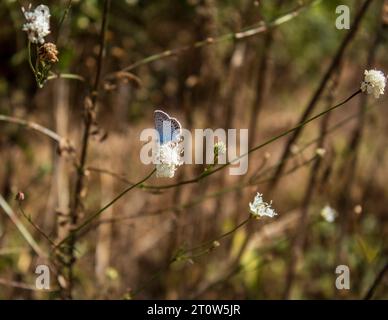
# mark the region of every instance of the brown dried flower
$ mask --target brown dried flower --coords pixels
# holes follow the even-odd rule
[[[44,43],[43,45],[39,47],[39,56],[40,60],[42,60],[48,62],[52,64],[57,62],[59,61],[58,56],[59,53],[55,44],[53,43],[47,42],[49,43]]]

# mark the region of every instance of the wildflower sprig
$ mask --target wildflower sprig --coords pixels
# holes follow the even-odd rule
[[[324,220],[330,223],[333,223],[337,217],[338,215],[337,211],[330,206],[328,205],[326,205],[321,211],[321,215]]]
[[[50,34],[50,26],[49,24],[50,12],[48,7],[44,5],[40,5],[33,10],[31,8],[30,4],[27,10],[22,6],[22,11],[26,20],[26,22],[21,29],[26,32],[27,32],[28,36],[29,42],[37,44],[44,44],[45,42],[44,37]]]
[[[28,59],[30,67],[35,77],[38,87],[41,88],[49,76],[52,65],[58,62],[58,51],[56,45],[53,43],[45,41],[45,37],[50,33],[50,11],[48,7],[44,5],[40,5],[33,9],[32,10],[31,5],[26,9],[22,7],[22,11],[27,22],[23,25],[22,30],[26,32],[28,36]]]
[[[220,142],[215,143],[214,148],[214,163],[218,162],[220,157],[226,154],[227,148],[224,142],[222,141],[218,141]]]
[[[213,153],[213,162],[207,165],[201,175],[201,178],[203,178],[212,172],[212,169],[218,164],[222,163],[221,159],[222,159],[226,160],[225,155],[226,157],[227,148],[224,142],[223,141],[219,141],[214,144]]]
[[[362,82],[360,87],[362,91],[369,95],[373,94],[374,98],[378,99],[380,96],[384,94],[384,92],[386,84],[386,77],[382,71],[374,69],[370,70],[365,70],[364,75],[364,79]]]
[[[259,192],[255,197],[253,202],[249,203],[250,213],[256,218],[260,218],[264,216],[272,218],[277,215],[277,214],[272,207],[272,200],[270,203],[264,202],[262,195]]]

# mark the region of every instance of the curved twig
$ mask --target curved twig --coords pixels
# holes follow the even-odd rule
[[[5,200],[1,194],[0,195],[0,206],[3,210],[8,216],[15,225],[23,237],[31,247],[38,256],[46,258],[47,256],[45,253],[35,240],[15,213]]]
[[[34,122],[33,122],[19,118],[3,115],[0,114],[0,121],[16,124],[23,126],[41,133],[54,140],[59,143],[64,140],[63,139],[63,138],[53,131],[41,125]]]
[[[322,1],[320,0],[315,0],[308,4],[299,7],[267,24],[261,23],[253,25],[239,32],[235,32],[228,33],[216,38],[209,38],[194,43],[194,44],[181,47],[174,49],[164,51],[150,56],[140,60],[116,72],[105,75],[105,78],[112,78],[119,72],[125,72],[130,71],[140,66],[144,65],[163,59],[176,56],[190,50],[199,48],[210,45],[218,44],[227,41],[244,39],[263,33],[284,23],[289,21],[298,16],[305,10],[310,7],[316,5]]]
[[[388,270],[388,263],[386,263],[382,269],[378,274],[363,299],[366,300],[370,300],[373,296],[379,284],[382,280],[383,279],[385,274]]]

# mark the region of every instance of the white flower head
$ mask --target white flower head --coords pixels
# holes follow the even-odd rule
[[[269,203],[264,202],[262,196],[262,194],[258,193],[255,197],[253,202],[249,203],[250,211],[252,215],[258,218],[264,216],[271,217],[271,218],[277,215],[277,214],[271,206],[272,205],[272,201]]]
[[[227,154],[226,153],[227,148],[224,142],[222,141],[220,141],[214,144],[214,152],[216,156],[221,155]]]
[[[317,148],[315,151],[316,155],[322,158],[325,156],[326,152],[327,151],[323,148]]]
[[[22,7],[22,11],[24,15],[27,22],[23,25],[22,30],[27,32],[29,41],[33,43],[39,44],[43,44],[45,42],[44,37],[50,33],[50,26],[49,22],[50,16],[50,12],[48,7],[44,5],[38,5],[33,11],[30,4],[27,10]]]
[[[176,171],[178,166],[182,165],[183,163],[181,156],[182,151],[179,144],[175,142],[170,141],[159,146],[155,157],[154,162],[156,166],[156,177],[166,177],[170,178],[174,177]]]
[[[378,100],[379,96],[384,94],[384,90],[386,85],[386,77],[383,72],[378,70],[373,69],[371,70],[365,70],[364,75],[364,79],[361,84],[361,88],[362,92],[366,92],[368,94],[373,94],[373,96]]]
[[[326,205],[321,211],[321,215],[327,222],[332,223],[334,222],[338,214],[337,215],[337,211],[328,205]]]

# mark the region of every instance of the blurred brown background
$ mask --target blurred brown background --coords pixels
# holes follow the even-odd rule
[[[359,95],[344,106],[306,126],[291,148],[280,177],[273,179],[287,141],[286,137],[251,154],[246,176],[230,176],[225,169],[199,182],[161,190],[134,189],[102,214],[77,241],[74,298],[136,298],[274,299],[285,298],[304,299],[363,298],[387,260],[387,233],[386,136],[388,131],[386,100]],[[81,221],[111,200],[131,183],[142,179],[152,168],[140,163],[139,152],[143,144],[139,139],[141,129],[153,127],[153,111],[160,108],[179,119],[185,128],[250,128],[250,148],[296,125],[315,93],[319,93],[310,116],[345,99],[357,90],[368,66],[388,72],[386,29],[388,2],[374,1],[364,10],[365,1],[323,1],[310,8],[309,1],[197,0],[174,0],[162,1],[112,0],[100,89],[98,96],[97,125],[93,130],[88,157]],[[58,34],[58,23],[69,1],[46,1],[51,11],[51,33],[47,40],[57,43],[60,59],[51,71],[81,75],[86,80],[53,79],[38,90],[27,62],[27,38],[21,27],[24,21],[20,7],[28,2],[5,0],[0,3],[0,114],[30,120],[51,129],[72,142],[77,152],[80,148],[84,102],[96,73],[103,2],[95,0],[74,1]],[[72,155],[58,152],[58,145],[45,136],[21,126],[0,121],[0,193],[15,214],[43,248],[49,248],[47,242],[21,215],[14,197],[19,190],[25,194],[24,211],[53,240],[60,238],[60,217],[68,212],[76,176]],[[36,256],[4,210],[0,207],[0,299],[59,298],[58,292],[44,292],[22,288],[22,284],[35,285],[35,265],[44,262]],[[271,30],[243,39],[221,41],[138,66],[120,79],[106,76],[151,55],[257,26],[258,22],[268,22],[304,6],[299,16]],[[245,219],[255,192],[261,192],[279,214],[276,218],[250,222],[197,257],[185,254],[186,250],[218,237]],[[198,165],[186,165],[179,168],[174,180],[152,178],[147,185],[165,185],[196,177],[205,167]],[[336,7],[341,4],[349,5],[351,22],[360,14],[353,31],[335,29]],[[335,285],[335,267],[342,264],[350,267],[350,290],[336,290]],[[326,222],[319,214],[327,203],[339,213],[334,223]],[[387,279],[383,279],[373,295],[377,298],[388,298]],[[314,154],[319,146],[327,150],[323,159]],[[58,288],[54,275],[51,280],[52,289]]]

